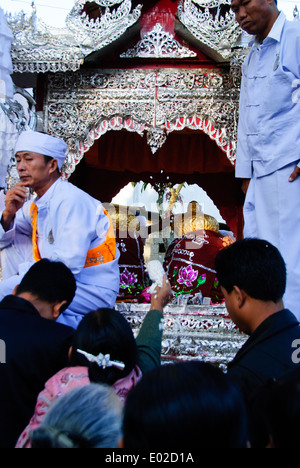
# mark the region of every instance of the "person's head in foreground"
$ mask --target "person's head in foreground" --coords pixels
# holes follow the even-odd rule
[[[70,304],[75,296],[76,288],[76,282],[73,274],[69,268],[63,263],[59,261],[54,261],[44,258],[32,265],[20,282],[14,289],[14,294],[17,296],[27,300],[33,304],[39,312],[42,317],[51,320],[56,320],[59,316]]]
[[[236,388],[222,371],[213,365],[198,361],[191,361],[165,365],[145,374],[137,386],[130,391],[125,404],[123,427],[123,438],[119,444],[126,449],[139,448],[146,448],[183,449],[216,447],[220,448],[247,447],[247,421],[244,404],[241,396]]]
[[[216,274],[225,298],[226,307],[234,323],[244,332],[248,334],[252,333],[262,321],[272,314],[284,309],[283,301],[286,285],[286,268],[285,263],[278,249],[269,242],[261,239],[251,238],[247,238],[238,241],[220,251],[217,255],[215,261]]]
[[[116,448],[121,434],[121,428],[123,404],[111,387],[101,384],[92,384],[85,386],[76,388],[56,400],[49,410],[40,426],[32,432],[31,439],[32,448]]]

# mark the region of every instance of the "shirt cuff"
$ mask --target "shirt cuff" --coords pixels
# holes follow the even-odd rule
[[[11,223],[9,230],[5,231],[3,228],[2,224],[0,222],[0,248],[3,248],[3,243],[5,247],[5,245],[7,245],[13,240],[15,227],[15,217],[14,219]],[[2,215],[3,211],[1,211],[0,214],[0,220],[2,219]]]
[[[235,176],[238,178],[246,179],[250,179],[252,176],[252,161],[244,156],[243,152],[241,155],[237,154],[236,162],[235,167]]]

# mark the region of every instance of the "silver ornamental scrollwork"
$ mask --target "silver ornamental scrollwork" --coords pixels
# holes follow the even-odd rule
[[[234,165],[239,91],[238,81],[232,79],[230,72],[216,69],[166,69],[144,70],[134,69],[132,70],[108,70],[78,71],[74,73],[57,73],[49,76],[46,106],[45,130],[65,140],[68,144],[68,156],[64,169],[64,176],[68,177],[86,152],[100,136],[110,130],[126,129],[141,134],[147,131],[148,141],[153,153],[162,145],[170,132],[187,128],[202,131],[209,135],[226,154]]]
[[[164,309],[162,347],[162,357],[163,361],[199,359],[213,363],[221,367],[225,370],[229,361],[233,359],[235,355],[247,339],[247,336],[239,331],[239,330],[231,320],[224,305],[205,306],[201,305],[180,307],[180,306],[169,305]],[[116,303],[116,308],[123,314],[130,324],[136,336],[149,309],[149,304]]]
[[[136,45],[134,48],[128,50],[120,55],[120,57],[129,58],[137,57],[144,58],[178,58],[195,57],[196,53],[185,47],[180,45],[178,41],[176,41],[172,35],[164,30],[160,23],[156,23],[152,30],[146,34],[144,36]]]
[[[29,17],[22,12],[16,15],[6,14],[7,22],[14,36],[11,51],[12,60],[15,72],[42,72],[74,71],[80,68],[86,56],[95,51],[100,50],[120,37],[130,27],[137,22],[141,15],[143,5],[139,4],[133,9],[131,0],[94,0],[99,7],[99,15],[95,20],[90,18],[84,11],[85,0],[75,0],[73,7],[66,17],[66,28],[55,28],[47,25],[38,16],[34,2],[32,13]],[[215,51],[223,60],[227,61],[235,54],[234,49],[239,42],[242,31],[235,20],[230,8],[230,0],[181,0],[178,5],[177,14],[180,21],[201,43]],[[133,50],[128,51],[123,56],[141,56],[162,57],[166,56],[180,58],[192,56],[193,52],[182,46],[169,34],[162,30],[161,25],[157,24],[152,31],[143,38]]]
[[[132,12],[132,0],[126,0],[107,1],[95,0],[95,3],[105,8],[104,12],[94,20],[90,20],[87,14],[82,11],[86,1],[84,0],[77,0],[74,6],[66,18],[66,27],[72,32],[83,52],[87,54],[100,49],[109,44],[118,38],[131,26],[138,20],[141,14],[142,5],[138,5]]]
[[[227,60],[234,54],[234,47],[240,38],[242,31],[235,19],[235,16],[230,8],[231,0],[180,0],[178,7],[178,17],[180,21],[199,41],[218,53],[222,59]]]
[[[131,0],[102,1],[98,0],[94,1],[101,7],[104,7],[104,11],[99,10],[100,15],[95,21],[87,16],[83,9],[86,2],[82,0],[76,0],[73,7],[67,16],[65,28],[56,28],[46,25],[38,16],[34,3],[32,14],[28,17],[22,11],[16,15],[6,14],[8,24],[14,36],[11,48],[11,56],[15,72],[24,72],[37,73],[74,71],[79,69],[87,55],[106,46],[118,38],[140,18],[142,5],[137,5],[132,11],[132,4]]]
[[[16,142],[18,136],[22,131],[30,129],[34,130],[36,127],[37,116],[36,115],[36,103],[32,96],[24,89],[14,85],[14,99],[6,98],[5,102],[0,102],[0,113],[2,112],[11,124],[14,129],[14,139],[13,137],[14,144],[11,143],[11,156],[7,166],[7,171],[5,179],[5,183],[4,192],[13,187],[20,179],[16,167],[14,148],[15,140]],[[18,94],[19,95],[23,96],[27,102],[27,110],[25,104],[23,106],[16,98]]]

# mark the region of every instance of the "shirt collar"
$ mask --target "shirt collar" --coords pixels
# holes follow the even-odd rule
[[[280,12],[270,31],[268,35],[264,40],[263,43],[270,42],[270,40],[274,40],[278,42],[280,41],[280,39],[284,23],[286,19],[285,13],[281,12]],[[261,45],[260,41],[255,37],[253,37],[249,43],[249,46],[252,46],[254,43],[257,47]]]
[[[43,197],[38,198],[38,197],[34,199],[34,203],[36,204],[38,208],[40,208],[48,203],[51,198],[53,193],[57,186],[58,185],[59,185],[62,180],[61,178],[58,178],[49,188],[42,196]]]
[[[11,309],[20,311],[25,313],[29,313],[35,315],[40,315],[38,311],[33,305],[31,302],[25,299],[15,295],[8,295],[4,297],[0,303],[0,309]]]

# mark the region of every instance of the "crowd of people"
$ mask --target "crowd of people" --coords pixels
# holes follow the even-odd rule
[[[192,450],[206,447],[239,448],[296,447],[299,435],[298,422],[298,399],[300,372],[299,361],[300,325],[293,313],[284,308],[282,299],[286,283],[286,266],[278,249],[268,242],[260,239],[246,238],[236,242],[217,253],[215,266],[229,314],[234,322],[249,338],[228,365],[227,372],[200,359],[170,364],[161,364],[162,325],[164,310],[171,297],[171,287],[166,275],[152,295],[150,308],[136,338],[126,319],[113,308],[99,308],[86,314],[76,329],[57,322],[57,318],[70,304],[75,294],[76,286],[74,275],[62,262],[41,259],[30,268],[12,294],[5,297],[0,304],[0,328],[6,344],[7,361],[0,366],[1,392],[0,407],[2,434],[0,445],[4,448],[101,448],[137,449]]]
[[[151,294],[150,307],[137,336],[133,334],[130,324],[114,307],[120,288],[119,260],[120,255],[110,215],[101,203],[59,176],[65,157],[66,143],[49,135],[32,131],[20,133],[15,152],[20,182],[7,192],[0,222],[0,243],[3,280],[0,284],[0,338],[5,344],[5,354],[0,365],[0,447],[7,448],[96,448],[187,450],[200,450],[208,447],[229,448],[297,448],[299,438],[300,339],[299,308],[299,253],[295,204],[298,198],[299,168],[298,142],[299,102],[291,98],[293,79],[299,77],[299,30],[278,11],[275,0],[232,0],[231,7],[241,27],[256,38],[243,68],[236,176],[251,180],[245,202],[245,238],[225,244],[215,230],[201,225],[181,234],[166,256],[166,270],[176,272],[171,278],[167,273]],[[248,338],[225,371],[198,358],[191,361],[161,364],[164,309],[182,286],[192,287],[193,274],[199,287],[206,283],[224,301],[232,321]],[[195,272],[190,260],[188,273],[173,264],[175,251],[193,252],[191,244],[209,245],[207,255],[214,260],[207,268],[212,274]],[[290,116],[284,139],[280,130],[287,112]],[[271,95],[276,84],[282,92]]]
[[[214,253],[214,264],[210,265],[218,281],[218,287],[233,321],[249,338],[229,364],[226,372],[214,365],[197,360],[170,364],[161,363],[164,309],[172,299],[174,286],[166,273],[151,295],[150,307],[136,338],[127,319],[113,307],[118,293],[112,282],[110,301],[97,302],[97,292],[108,298],[107,280],[92,280],[96,272],[116,278],[118,260],[117,247],[109,214],[100,204],[84,194],[85,201],[93,208],[94,229],[80,222],[67,245],[64,232],[71,235],[65,224],[72,220],[70,196],[75,200],[81,196],[80,190],[59,179],[55,157],[41,154],[43,143],[56,149],[57,139],[35,132],[29,132],[19,137],[16,155],[21,182],[8,192],[1,220],[3,251],[14,260],[26,252],[22,268],[5,277],[1,284],[3,297],[0,303],[0,322],[1,338],[6,344],[6,360],[0,367],[0,424],[2,431],[0,446],[22,448],[75,448],[100,447],[126,449],[142,448],[189,449],[204,447],[274,447],[292,443],[280,429],[283,420],[297,396],[298,363],[297,346],[300,341],[300,325],[292,311],[285,308],[283,300],[286,287],[286,265],[278,249],[265,239],[246,238],[218,246]],[[82,263],[71,255],[78,238],[89,253],[81,255]],[[88,285],[93,307],[87,310],[79,305],[87,303],[82,296]],[[280,410],[275,406],[282,390],[288,392],[290,387],[291,398],[281,401]],[[36,198],[27,200],[27,187],[37,194]],[[55,191],[56,183],[67,187]],[[38,207],[38,214],[34,221],[34,205]],[[65,241],[63,252],[59,245]],[[84,284],[87,278],[91,280],[89,285]],[[88,230],[88,240],[83,239]]]

